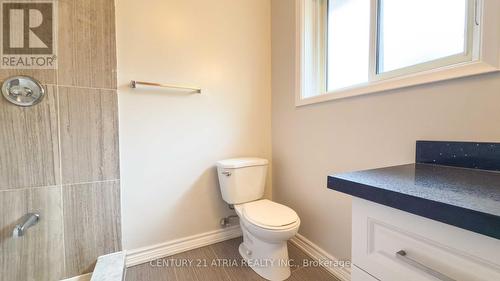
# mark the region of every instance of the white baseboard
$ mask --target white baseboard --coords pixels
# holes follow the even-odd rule
[[[77,276],[70,278],[62,280],[60,281],[90,281],[91,279],[92,273],[87,273],[89,274],[85,274],[83,275]]]
[[[291,242],[307,254],[312,258],[316,260],[321,260],[323,261],[328,260],[334,262],[334,263],[339,261],[339,259],[332,256],[315,244],[303,236],[298,233],[295,237],[290,240]],[[324,268],[331,273],[343,281],[351,281],[351,272],[350,268],[346,267],[333,266],[325,267]]]
[[[148,262],[164,257],[209,245],[241,236],[242,234],[240,225],[234,226],[218,230],[195,235],[167,242],[132,250],[127,250],[126,266],[129,267]]]

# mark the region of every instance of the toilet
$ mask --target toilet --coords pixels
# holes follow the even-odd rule
[[[264,194],[268,163],[267,159],[253,158],[235,158],[217,162],[218,174],[223,201],[233,205],[240,220],[240,224],[243,234],[243,241],[239,247],[239,253],[248,265],[258,274],[265,279],[273,281],[279,281],[287,279],[291,275],[287,246],[287,241],[296,235],[300,225],[300,220],[296,212],[287,206],[262,198]]]

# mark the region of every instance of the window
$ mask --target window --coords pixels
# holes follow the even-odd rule
[[[384,73],[433,61],[442,60],[437,64],[442,65],[469,60],[468,52],[471,46],[467,35],[471,33],[472,28],[468,28],[468,23],[471,23],[467,13],[469,1],[465,0],[421,0],[417,1],[399,0],[381,0],[378,9],[377,73]],[[457,56],[457,61],[449,59]]]
[[[366,0],[351,0],[349,1],[328,1],[327,50],[327,89],[330,91],[366,82],[368,81],[369,73],[370,27],[370,2]]]
[[[296,0],[298,12],[298,38],[297,105],[301,105],[338,98],[375,92],[499,70],[500,58],[499,54],[500,38],[500,1],[494,0]]]

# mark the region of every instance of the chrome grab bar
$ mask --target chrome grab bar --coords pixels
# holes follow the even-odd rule
[[[174,85],[168,84],[164,84],[148,82],[138,81],[132,80],[130,84],[130,87],[133,88],[137,88],[137,85],[151,86],[156,87],[168,88],[186,90],[191,90],[197,93],[201,94],[201,90],[200,88],[185,86]]]
[[[16,238],[20,237],[24,235],[27,229],[37,224],[40,219],[40,215],[37,213],[27,213],[23,218],[23,223],[21,224],[16,225],[16,226],[13,231],[13,237]]]
[[[457,281],[433,269],[422,264],[417,261],[412,259],[407,256],[407,252],[403,250],[401,250],[396,253],[396,257],[402,261],[426,273],[440,280],[445,281]]]

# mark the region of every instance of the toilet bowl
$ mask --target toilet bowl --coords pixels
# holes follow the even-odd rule
[[[240,224],[243,234],[243,241],[239,247],[239,253],[250,267],[261,276],[266,279],[276,281],[286,280],[291,274],[288,254],[287,241],[296,235],[300,225],[300,220],[296,213],[291,209],[283,205],[265,199],[243,204],[235,205],[235,209],[240,219]]]
[[[245,262],[258,274],[265,279],[273,281],[281,281],[287,279],[290,275],[290,263],[288,255],[287,241],[297,234],[300,224],[300,219],[295,211],[284,205],[263,198],[268,161],[260,158],[236,158],[217,162],[217,168],[221,191],[224,201],[234,206],[236,213],[240,219],[240,224],[243,234],[243,241],[239,247],[239,252]]]

